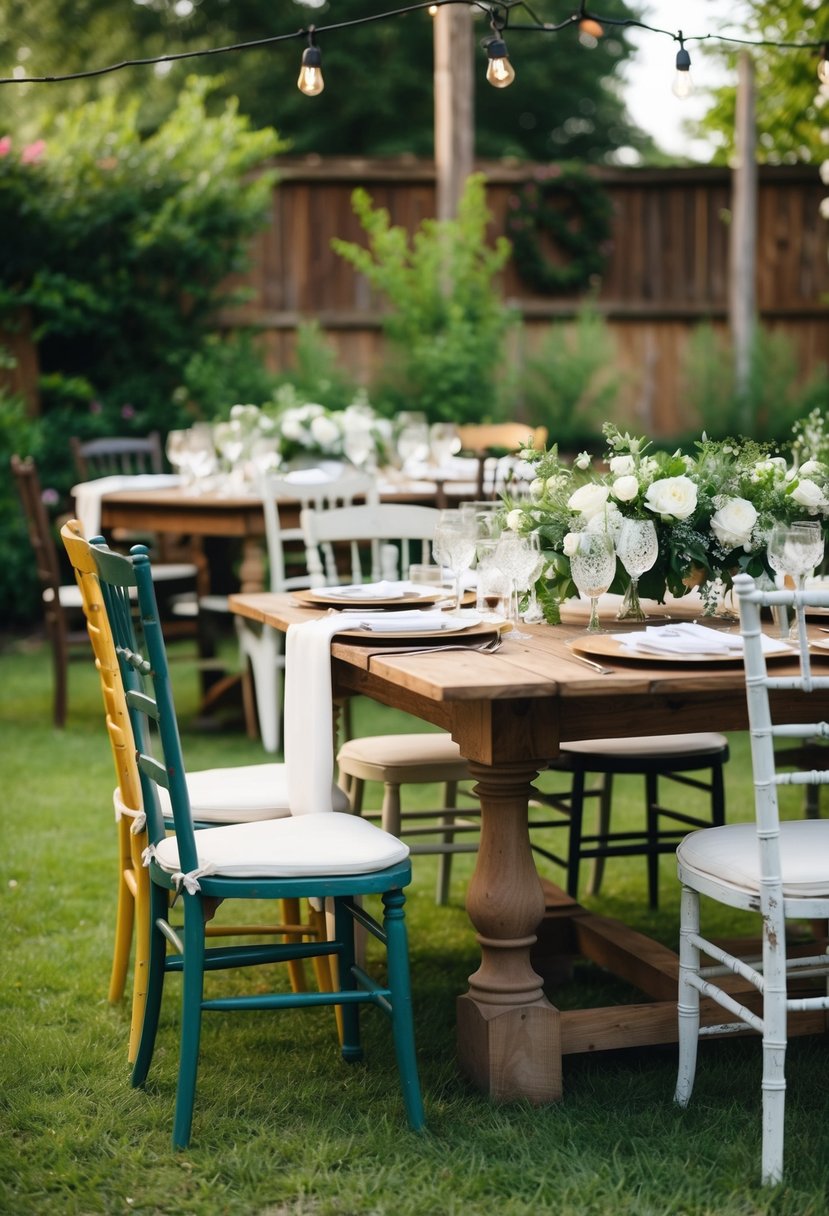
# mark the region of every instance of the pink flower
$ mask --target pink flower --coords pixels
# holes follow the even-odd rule
[[[35,163],[41,159],[46,148],[45,140],[40,139],[26,146],[23,150],[20,157],[21,164],[26,164]]]
[[[100,414],[103,408],[101,402],[97,400],[92,400],[89,404],[89,412],[92,414]]]
[[[41,497],[42,501],[45,506],[56,506],[59,502],[59,495],[56,489],[52,488],[44,488],[41,493]]]
[[[131,404],[127,403],[121,407],[121,417],[126,420],[131,419],[135,416],[135,409]]]
[[[10,136],[4,136],[0,141],[0,156],[7,156],[11,152],[12,146],[12,141]]]

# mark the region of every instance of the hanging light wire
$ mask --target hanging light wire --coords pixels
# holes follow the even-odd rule
[[[482,13],[503,32],[508,28],[512,32],[557,33],[586,19],[592,20],[605,27],[634,28],[668,37],[682,43],[712,41],[748,46],[807,50],[824,48],[825,39],[814,41],[791,41],[767,39],[752,39],[720,34],[685,35],[657,27],[633,18],[615,18],[588,11],[583,1],[577,11],[558,23],[542,22],[525,0],[500,0],[496,3],[488,3],[484,0],[424,0],[419,2],[383,12],[370,14],[323,26],[301,28],[287,33],[226,45],[172,53],[153,57],[128,59],[104,66],[71,73],[49,75],[0,77],[0,85],[14,85],[55,83],[96,77],[133,67],[139,67],[239,52],[296,40],[306,40],[313,34],[324,34],[402,16],[416,11],[432,10],[452,4],[461,4]],[[522,9],[534,24],[509,22],[510,13]]]

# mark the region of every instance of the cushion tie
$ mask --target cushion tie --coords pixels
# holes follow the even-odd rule
[[[120,790],[116,788],[113,794],[113,802],[116,822],[120,822],[123,817],[131,818],[130,835],[139,836],[146,828],[146,813],[142,810],[136,810],[127,806],[121,796]]]

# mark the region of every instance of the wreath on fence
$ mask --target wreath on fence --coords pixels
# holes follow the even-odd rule
[[[611,232],[612,204],[600,183],[579,167],[554,165],[541,171],[516,194],[510,196],[506,229],[513,246],[513,256],[519,275],[528,285],[545,294],[565,294],[588,286],[592,277],[604,271]],[[561,261],[553,261],[544,252],[545,238],[561,256]]]

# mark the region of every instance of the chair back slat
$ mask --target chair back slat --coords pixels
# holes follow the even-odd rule
[[[162,447],[159,431],[154,431],[144,437],[108,437],[82,441],[74,436],[70,437],[70,448],[79,480],[86,481],[113,475],[136,475],[152,473],[161,474],[164,468]]]
[[[440,513],[437,508],[389,503],[377,503],[320,510],[308,506],[301,512],[301,524],[306,546],[306,556],[312,587],[330,586],[343,582],[335,557],[337,546],[347,545],[350,558],[350,582],[359,583],[368,575],[372,581],[407,576],[417,545],[417,559],[425,563],[431,562],[431,543]]]
[[[26,520],[30,542],[34,553],[37,576],[44,595],[45,605],[54,607],[55,612],[60,612],[59,589],[62,580],[56,547],[47,513],[43,502],[41,486],[34,460],[13,455],[11,459],[11,466]]]
[[[135,546],[129,556],[114,553],[96,540],[92,549],[119,660],[136,744],[136,755],[150,842],[154,845],[165,836],[165,827],[160,808],[157,787],[162,786],[169,791],[179,855],[183,871],[188,872],[197,868],[197,852],[183,757],[166,653],[148,553],[145,546]],[[133,610],[132,592],[137,593],[137,620]]]
[[[304,484],[274,475],[264,478],[261,484],[265,521],[269,568],[269,584],[271,592],[278,593],[314,585],[307,568],[302,527],[285,527],[281,521],[279,503],[300,503],[300,508],[311,507],[319,511],[349,505],[358,500],[373,504],[379,500],[375,475],[358,473],[350,470],[339,477],[325,483]],[[298,550],[302,570],[297,574],[288,574],[286,557],[292,545]],[[329,550],[330,560],[333,561],[333,551]]]

